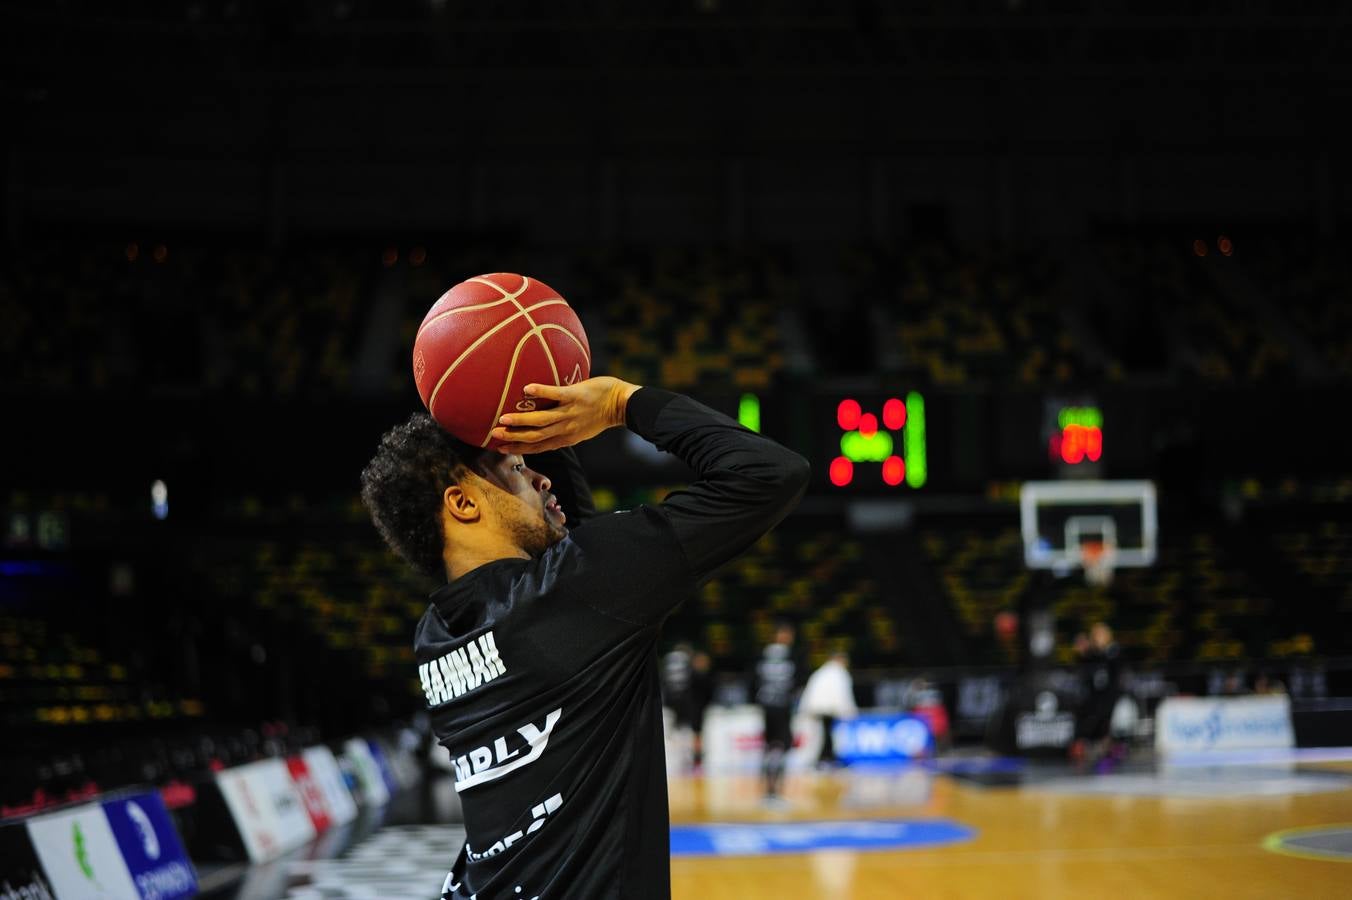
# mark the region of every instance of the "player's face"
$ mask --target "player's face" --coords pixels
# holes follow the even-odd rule
[[[529,468],[520,455],[486,454],[489,458],[483,462],[484,478],[495,490],[488,491],[487,498],[491,509],[519,547],[532,555],[537,555],[567,535],[566,517],[550,490],[550,480]]]

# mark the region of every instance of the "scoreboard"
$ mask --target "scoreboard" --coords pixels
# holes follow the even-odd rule
[[[819,426],[827,441],[824,450],[827,478],[833,488],[859,490],[916,489],[924,486],[928,477],[925,406],[923,397],[915,390],[903,394],[857,395],[828,398],[829,409],[822,411],[832,420]]]

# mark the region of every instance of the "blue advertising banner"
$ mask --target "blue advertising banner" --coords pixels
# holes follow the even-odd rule
[[[954,822],[940,819],[911,820],[871,820],[700,825],[694,826],[674,826],[671,830],[671,852],[672,856],[691,855],[719,855],[730,856],[809,852],[815,850],[838,849],[873,850],[930,847],[968,841],[976,835],[974,830]]]
[[[902,714],[864,714],[853,719],[837,722],[832,731],[835,753],[846,764],[901,761],[932,755],[934,740],[928,723],[920,717]]]
[[[134,883],[143,900],[169,900],[195,896],[197,892],[196,875],[167,811],[158,793],[152,792],[125,795],[102,801],[104,811]]]
[[[367,738],[366,742],[377,765],[380,774],[389,792],[393,795],[399,791],[400,786],[390,763],[380,743]]]

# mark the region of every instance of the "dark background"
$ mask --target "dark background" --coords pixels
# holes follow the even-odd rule
[[[258,730],[261,721],[336,734],[417,709],[408,640],[429,588],[390,559],[356,502],[357,475],[383,430],[419,406],[408,372],[409,329],[445,288],[482,271],[522,271],[555,286],[583,316],[600,371],[680,388],[730,413],[747,391],[761,398],[764,430],[812,458],[817,477],[802,510],[766,545],[672,621],[668,634],[710,647],[731,695],[775,614],[796,617],[813,658],[848,645],[865,693],[922,670],[945,685],[1019,662],[990,623],[1037,592],[1055,608],[1063,662],[1072,635],[1100,616],[1113,620],[1135,666],[1203,692],[1217,671],[1280,671],[1293,685],[1345,671],[1349,595],[1352,330],[1346,245],[1352,197],[1346,169],[1352,30],[1339,3],[727,2],[516,4],[440,1],[179,2],[6,4],[3,11],[3,277],[0,281],[0,506],[8,523],[1,576],[6,724],[43,743]],[[1047,457],[1044,407],[1058,398],[1098,405],[1106,423],[1101,478],[1152,478],[1161,486],[1162,560],[1098,593],[1071,579],[1040,588],[1022,567],[1015,500],[1020,480],[1077,475]],[[882,399],[914,390],[927,401],[929,482],[892,490],[864,473],[846,490],[828,484],[840,398]],[[656,498],[685,474],[635,454],[613,433],[585,451],[609,507]],[[900,503],[908,526],[880,536],[851,533],[849,502],[868,494]],[[669,379],[683,328],[703,318],[695,376]],[[149,502],[153,479],[169,486],[169,516],[157,520]]]

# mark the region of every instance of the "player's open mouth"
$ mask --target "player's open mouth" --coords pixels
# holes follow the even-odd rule
[[[546,511],[553,513],[562,521],[566,521],[566,515],[558,504],[557,499],[550,499],[545,505]]]

